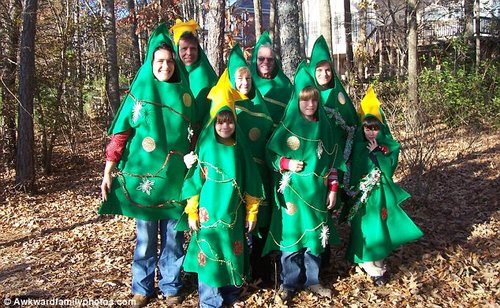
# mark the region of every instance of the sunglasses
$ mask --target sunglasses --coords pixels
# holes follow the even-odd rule
[[[266,60],[269,62],[271,62],[275,59],[270,57],[269,58],[267,57],[257,57],[257,60],[261,62],[264,62]]]

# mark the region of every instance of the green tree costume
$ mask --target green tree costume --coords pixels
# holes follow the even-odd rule
[[[304,248],[309,248],[313,254],[318,255],[323,252],[326,245],[338,243],[338,237],[332,222],[331,215],[326,206],[326,200],[328,191],[327,180],[330,171],[336,164],[335,160],[337,156],[338,146],[331,124],[322,107],[317,109],[317,121],[308,121],[302,115],[299,108],[299,93],[307,86],[314,86],[313,80],[305,70],[305,63],[301,62],[295,77],[295,89],[294,94],[288,104],[282,121],[272,135],[267,147],[268,161],[280,175],[273,184],[277,206],[273,208],[270,230],[264,249],[264,254],[274,250],[290,252],[298,251]],[[304,169],[297,173],[289,171],[281,172],[279,164],[281,157],[299,160],[304,162]]]
[[[423,235],[422,231],[418,228],[402,209],[399,205],[410,197],[409,193],[393,182],[392,178],[397,166],[400,146],[388,132],[387,126],[381,115],[376,117],[384,122],[385,129],[380,130],[376,139],[379,146],[383,146],[387,151],[373,151],[372,155],[375,156],[378,166],[369,158],[368,142],[364,136],[363,127],[359,127],[356,133],[353,149],[353,166],[351,183],[355,184],[356,197],[352,201],[350,205],[349,219],[351,219],[351,229],[349,245],[346,252],[346,258],[352,262],[358,263],[381,260],[386,257],[399,246],[419,238]],[[366,113],[365,117],[375,116]]]
[[[186,82],[181,79],[177,66],[170,82],[160,82],[153,76],[152,65],[153,55],[156,48],[163,43],[172,45],[165,23],[155,29],[149,40],[147,56],[145,62],[140,68],[109,129],[109,134],[114,134],[133,129],[117,167],[118,171],[117,176],[113,179],[112,186],[106,201],[102,203],[99,214],[117,214],[144,220],[178,219],[182,213],[184,207],[178,202],[186,170],[182,157],[188,152],[190,139],[192,134],[191,123],[194,113],[194,100]]]
[[[311,52],[311,59],[308,68],[308,72],[314,80],[317,88],[320,92],[322,105],[324,106],[327,117],[331,120],[333,125],[339,128],[341,132],[341,136],[339,142],[339,148],[343,161],[348,162],[351,155],[353,141],[356,128],[359,124],[359,119],[357,115],[356,110],[349,96],[343,86],[335,71],[328,46],[323,36],[320,36],[315,42]],[[328,88],[323,88],[318,85],[315,74],[317,65],[326,60],[330,65],[332,72],[332,79]],[[339,181],[342,186],[345,184],[348,189],[349,185],[350,170],[350,164],[340,166],[339,175]]]
[[[261,93],[274,122],[274,127],[278,126],[293,91],[293,87],[288,77],[284,73],[281,67],[281,63],[275,56],[275,64],[271,79],[262,78],[258,73],[257,62],[258,49],[264,44],[268,44],[272,47],[272,42],[267,31],[262,33],[258,41],[255,46],[252,56],[251,64],[250,68],[252,73],[252,77],[254,84],[260,93]]]
[[[214,126],[216,114],[222,110],[230,110],[234,113],[234,109],[227,107],[222,97],[213,97],[211,119],[202,131],[195,150],[198,156],[198,162],[196,167],[191,168],[186,177],[182,192],[183,199],[199,198],[199,203],[196,207],[201,230],[193,232],[186,254],[183,266],[186,272],[197,272],[199,280],[212,287],[220,287],[230,285],[240,286],[244,283],[249,271],[249,249],[246,241],[245,226],[246,204],[249,196],[259,199],[263,198],[263,189],[257,169],[245,142],[245,138],[239,138],[243,135],[236,124],[236,142],[225,144],[218,142]],[[227,78],[227,73],[220,78]],[[218,84],[211,91],[217,90]],[[189,214],[193,209],[186,209]]]
[[[270,185],[269,176],[270,176],[268,167],[265,161],[265,150],[267,142],[273,128],[273,121],[265,103],[259,91],[255,89],[254,83],[248,96],[248,99],[236,101],[235,107],[238,121],[238,125],[246,137],[249,148],[256,163],[266,192],[266,199],[261,203],[259,211],[258,222],[259,226],[266,227],[269,225],[270,221],[271,208],[268,201]],[[243,67],[248,67],[239,44],[236,44],[232,49],[229,56],[228,65],[228,73],[232,87],[236,89],[235,73],[238,68]]]

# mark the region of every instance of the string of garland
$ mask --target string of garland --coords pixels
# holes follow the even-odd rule
[[[374,188],[380,185],[381,172],[379,168],[375,167],[374,169],[369,172],[366,176],[362,178],[360,182],[359,187],[356,194],[361,193],[361,195],[356,201],[350,210],[347,218],[350,222],[360,209],[365,205],[367,200]]]

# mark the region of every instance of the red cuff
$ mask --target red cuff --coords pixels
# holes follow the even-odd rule
[[[291,159],[285,158],[287,157],[282,157],[280,160],[279,164],[280,170],[281,171],[288,171],[289,169],[289,164]]]
[[[334,182],[329,185],[329,191],[333,192],[337,192],[339,184],[337,181]]]
[[[129,137],[131,133],[131,129],[112,135],[111,139],[109,143],[106,148],[106,153],[105,153],[107,162],[108,161],[117,162],[120,160],[124,150],[126,144]]]
[[[332,168],[328,176],[328,181],[329,191],[331,191],[336,192],[338,188],[339,185],[338,180],[337,170],[334,168]]]
[[[380,148],[382,152],[384,155],[388,153],[389,150],[388,147],[384,146],[380,146]]]

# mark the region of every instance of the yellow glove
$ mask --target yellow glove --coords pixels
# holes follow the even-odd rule
[[[195,195],[187,200],[187,204],[185,208],[184,212],[188,214],[188,219],[191,220],[198,220],[198,213],[199,199],[199,195]]]
[[[261,200],[260,198],[254,197],[248,194],[245,194],[246,210],[246,221],[256,221],[257,219],[258,210]]]

